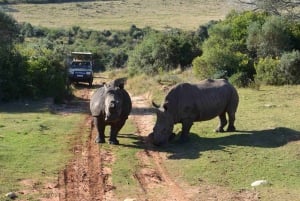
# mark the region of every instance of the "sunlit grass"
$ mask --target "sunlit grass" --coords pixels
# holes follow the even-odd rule
[[[260,86],[259,89],[252,89],[238,88],[240,100],[238,111],[236,115],[236,124],[237,132],[223,133],[216,133],[213,131],[219,123],[217,118],[210,121],[195,123],[191,130],[190,141],[185,144],[180,144],[176,140],[165,147],[156,148],[167,155],[167,159],[164,165],[168,171],[178,183],[188,183],[195,187],[202,184],[206,184],[222,186],[237,191],[244,189],[252,191],[258,191],[262,201],[299,200],[300,194],[300,148],[299,144],[300,136],[300,118],[298,114],[300,106],[300,86]],[[158,81],[172,77],[172,72],[169,77],[163,74],[154,77],[142,75],[129,79],[126,88],[134,94],[147,94],[149,99],[161,103],[169,87],[158,84]],[[177,80],[191,82],[196,82],[197,80],[190,71],[176,72]],[[263,179],[268,180],[268,185],[255,188],[251,187],[251,182]],[[174,129],[177,134],[181,129],[181,125],[177,124]]]
[[[139,27],[151,27],[156,29],[177,28],[188,30],[195,30],[201,25],[211,20],[216,20],[223,19],[230,10],[239,8],[234,2],[226,2],[218,0],[197,1],[163,0],[142,1],[132,0],[126,1],[106,1],[84,2],[70,3],[48,4],[15,4],[2,7],[12,15],[18,22],[29,22],[34,25],[46,27],[67,28],[65,27],[79,26],[83,28],[98,30],[126,30],[133,24]]]
[[[220,134],[212,132],[218,123],[217,119],[205,122],[195,123],[191,130],[191,141],[185,145],[180,145],[176,143],[170,145],[166,150],[168,153],[167,167],[171,169],[172,174],[176,169],[180,169],[182,174],[179,176],[184,181],[194,185],[198,185],[203,181],[222,186],[228,186],[235,190],[242,189],[246,189],[253,190],[250,184],[257,180],[264,179],[268,181],[269,185],[257,188],[263,200],[293,200],[300,197],[300,176],[300,148],[299,144],[300,136],[300,121],[297,111],[300,105],[300,86],[285,86],[281,87],[261,86],[260,90],[244,89],[238,89],[240,97],[240,102],[237,114],[236,121],[237,132]]]
[[[59,115],[50,113],[47,106],[40,102],[32,102],[29,104],[13,103],[0,105],[0,166],[0,197],[6,193],[13,191],[19,191],[28,188],[22,185],[22,181],[29,179],[44,186],[46,182],[56,183],[59,171],[63,169],[71,155],[69,151],[72,145],[73,140],[76,134],[75,130],[78,123],[83,120],[80,114]]]

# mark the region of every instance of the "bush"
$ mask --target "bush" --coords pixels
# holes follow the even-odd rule
[[[245,72],[239,72],[235,74],[230,77],[229,81],[234,85],[238,87],[246,87],[251,86],[249,85],[253,83],[253,82],[250,78],[249,80],[249,75]]]
[[[270,56],[281,56],[283,52],[291,50],[292,46],[291,41],[291,36],[287,29],[288,27],[288,22],[284,19],[285,18],[272,16],[273,17],[268,18],[266,22],[263,25],[261,29],[260,39],[260,43],[257,50],[259,56],[263,57]]]
[[[148,34],[141,43],[136,46],[129,56],[128,65],[129,71],[131,75],[138,74],[136,73],[156,74],[162,71],[166,72],[170,70],[175,69],[178,67],[184,68],[191,65],[193,59],[196,55],[200,53],[199,49],[197,46],[197,42],[193,37],[193,35],[189,35],[179,30],[172,30],[165,33],[159,32],[161,33],[153,32]]]
[[[281,76],[284,84],[300,84],[300,52],[298,51],[291,51],[293,52],[288,52],[283,54],[280,60],[280,66],[279,66],[281,74],[283,74]]]
[[[257,81],[258,81],[265,84],[278,85],[284,84],[283,78],[281,77],[281,73],[279,67],[280,61],[278,58],[274,59],[270,57],[265,57],[267,58],[261,58],[255,66],[256,72],[257,73],[256,76]]]
[[[248,28],[251,23],[255,22],[262,23],[266,17],[264,14],[251,12],[245,12],[241,14],[235,12],[231,12],[226,18],[225,20],[216,24],[209,29],[209,38],[204,42],[202,47],[203,53],[200,60],[196,59],[193,63],[194,72],[197,72],[201,77],[206,76],[210,77],[227,76],[231,76],[234,74],[242,72],[249,76],[248,79],[253,79],[253,74],[256,72],[253,65],[255,58],[250,57],[252,56],[251,52],[247,48],[246,41],[248,34]]]
[[[291,84],[300,84],[300,52],[298,51],[294,51],[292,52],[288,52],[283,54],[281,58],[279,60],[278,58],[274,59],[270,57],[264,58],[259,60],[258,64],[255,66],[257,73],[256,78],[263,83],[268,84],[276,85]]]
[[[196,75],[201,79],[209,78],[210,77],[215,73],[215,69],[207,65],[206,61],[202,58],[204,57],[197,57],[193,60],[192,67],[193,71],[195,75]]]

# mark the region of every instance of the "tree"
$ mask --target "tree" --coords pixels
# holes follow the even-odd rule
[[[10,16],[1,11],[0,12],[0,59],[0,100],[8,100],[14,98],[18,98],[23,95],[26,87],[26,64],[24,59],[16,49],[15,46],[15,42],[17,38],[19,32],[19,28],[15,20]]]
[[[286,51],[290,51],[293,47],[292,39],[293,37],[291,32],[289,29],[289,22],[285,18],[278,16],[270,16],[264,24],[260,25],[255,22],[249,26],[248,30],[249,34],[247,40],[247,45],[248,49],[255,52],[256,50],[259,57],[268,57],[266,56],[276,57],[280,56]]]
[[[254,62],[251,53],[247,48],[246,44],[246,40],[248,35],[248,26],[254,22],[262,23],[265,21],[266,15],[262,13],[246,12],[241,14],[234,11],[227,16],[225,20],[213,26],[209,30],[209,37],[203,44],[203,54],[200,58],[196,58],[193,64],[194,71],[199,73],[200,71],[201,76],[212,77],[216,78],[226,76],[231,76],[237,73],[244,76],[248,74],[248,78],[252,79],[255,71],[253,64]],[[210,73],[205,75],[203,72]]]

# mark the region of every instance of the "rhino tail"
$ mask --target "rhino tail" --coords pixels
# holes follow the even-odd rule
[[[160,108],[160,105],[156,103],[152,100],[152,106],[155,108]]]

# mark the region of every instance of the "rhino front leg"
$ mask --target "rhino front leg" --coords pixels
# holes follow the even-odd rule
[[[100,117],[94,117],[94,124],[97,132],[97,136],[95,140],[96,143],[105,143],[105,136],[104,131],[105,133],[105,126],[103,122],[101,125],[101,122],[99,118]]]
[[[181,134],[180,139],[181,142],[185,142],[188,141],[189,135],[188,137],[191,128],[193,124],[193,121],[189,119],[186,119],[182,121],[182,130]]]
[[[226,118],[226,114],[225,112],[220,115],[219,116],[219,124],[217,128],[214,130],[217,132],[224,132],[224,127],[226,126],[227,122]]]
[[[126,119],[124,120],[122,120],[118,122],[118,123],[111,126],[110,136],[109,143],[110,144],[118,145],[119,143],[118,139],[117,141],[117,136],[122,127],[124,126]]]

